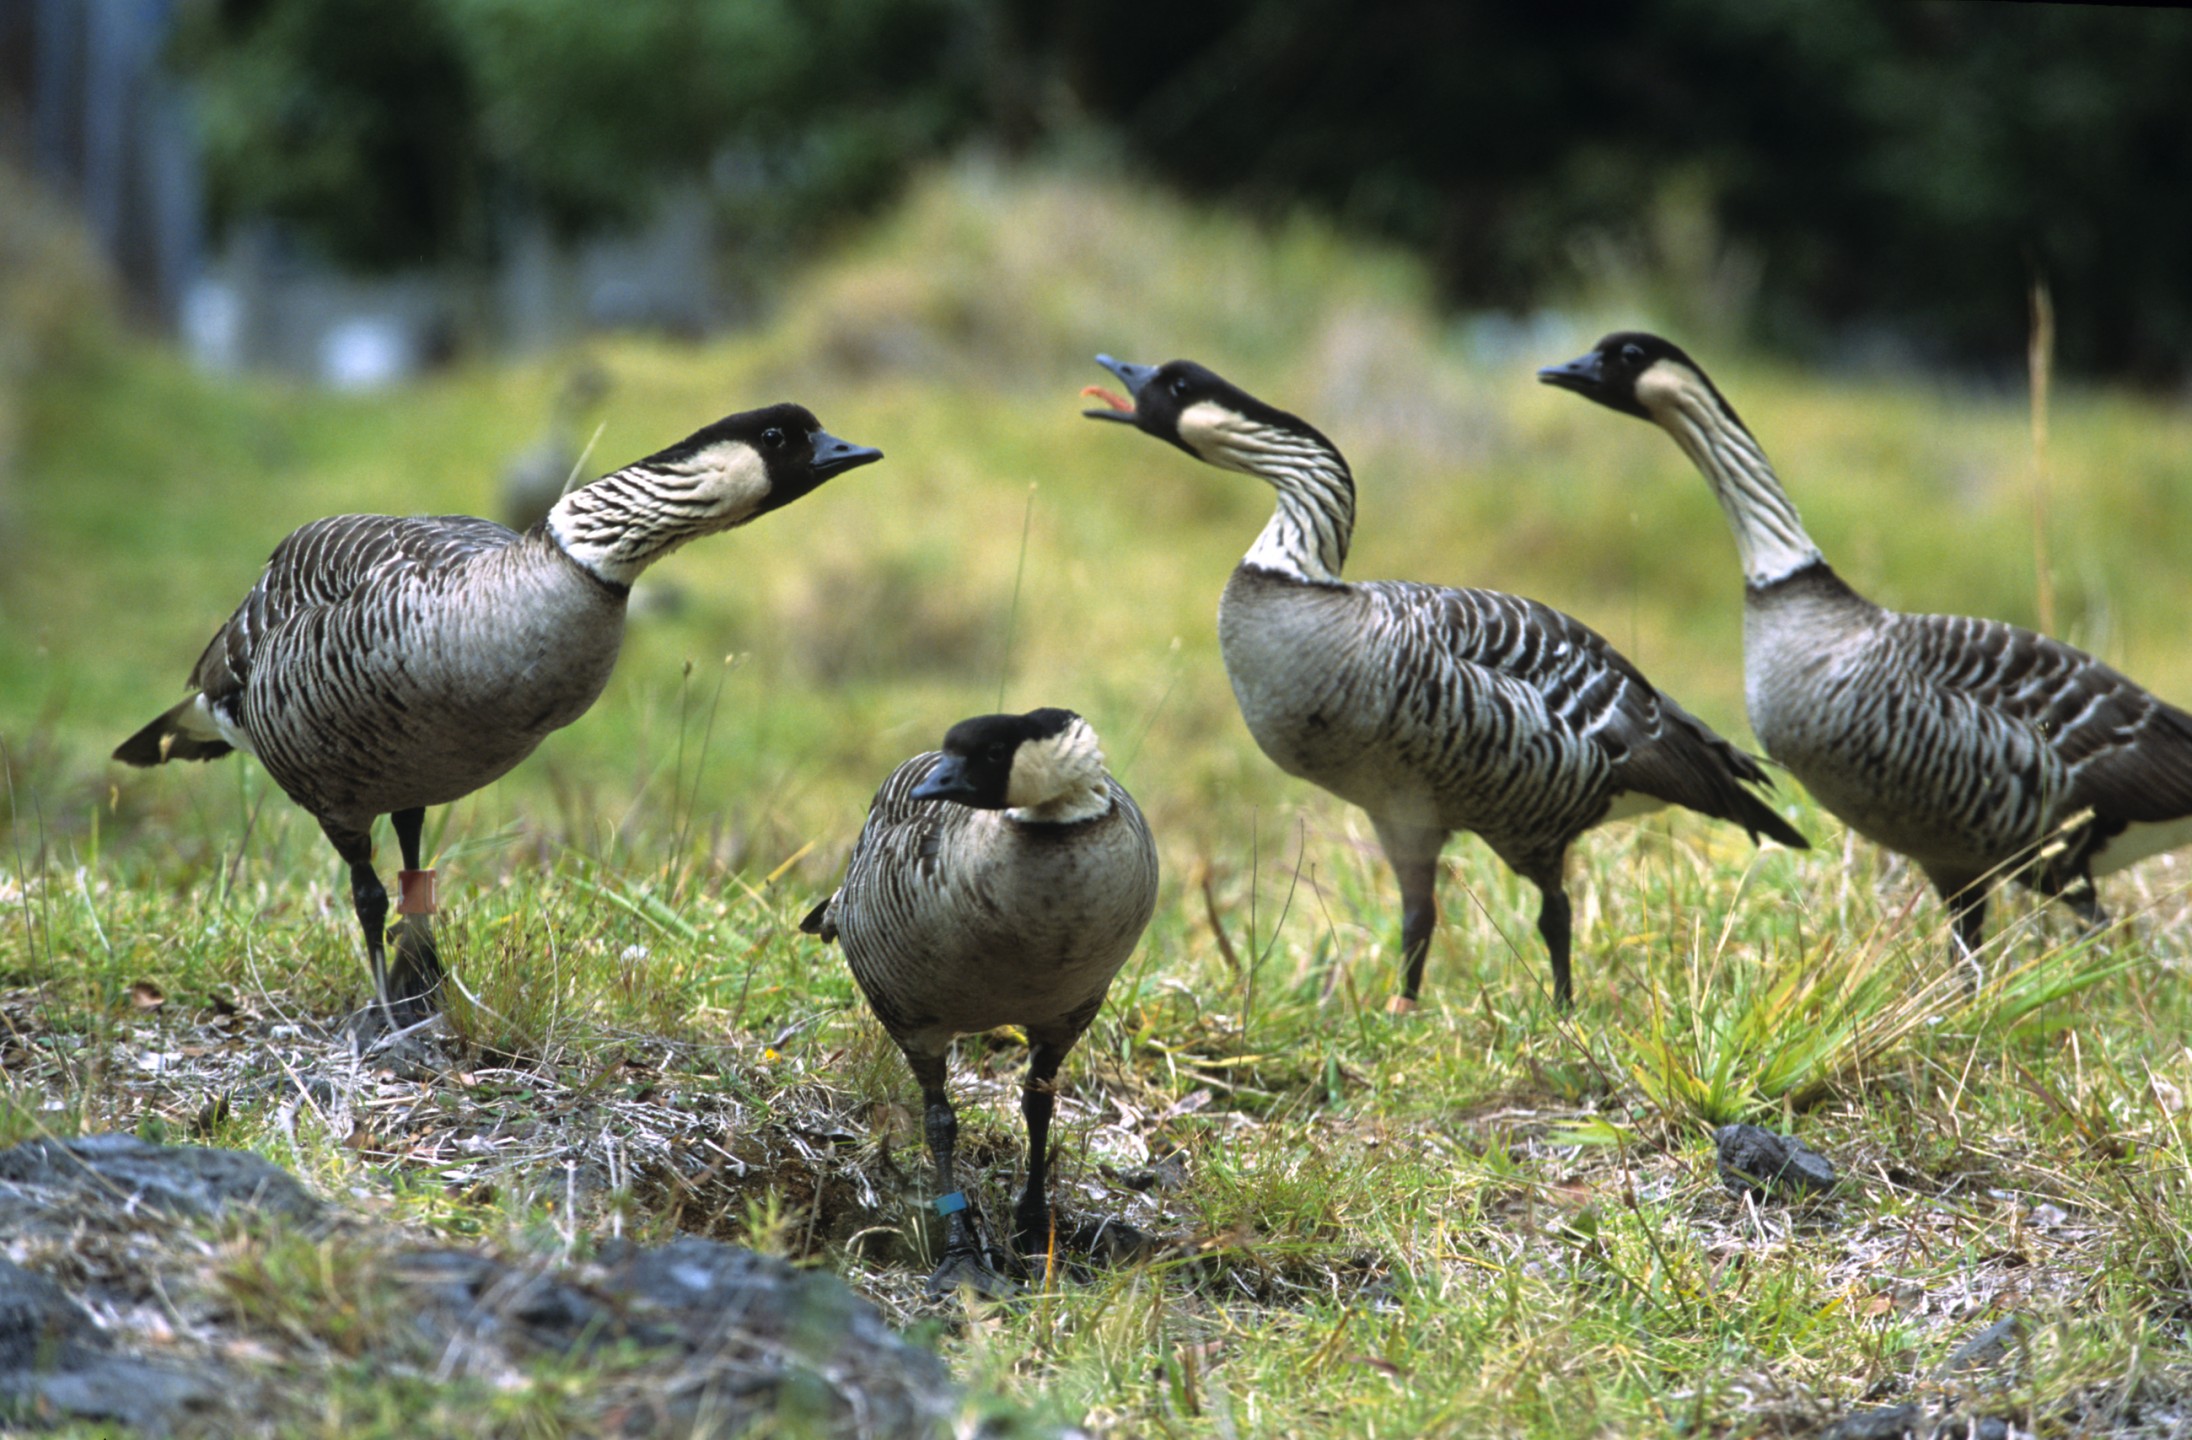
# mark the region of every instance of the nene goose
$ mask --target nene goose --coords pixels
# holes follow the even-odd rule
[[[748,522],[881,453],[829,436],[806,408],[787,404],[733,415],[562,498],[542,523],[521,534],[482,518],[345,515],[309,523],[281,541],[249,595],[204,650],[191,677],[192,694],[121,744],[113,758],[135,766],[217,758],[236,748],[257,756],[281,788],[316,819],[346,866],[373,977],[379,1024],[410,1025],[432,1013],[441,972],[426,918],[433,911],[432,872],[421,868],[419,842],[425,807],[453,801],[495,780],[528,755],[548,733],[577,719],[600,694],[618,655],[628,595],[635,576],[686,541]],[[387,895],[374,871],[372,823],[388,813],[404,856],[395,970],[383,958]]]
[[[807,915],[801,929],[841,944],[854,976],[924,1092],[926,1138],[937,1170],[938,1210],[948,1218],[948,1247],[928,1285],[939,1294],[968,1282],[985,1291],[997,1288],[953,1172],[957,1120],[946,1089],[947,1052],[954,1036],[1018,1023],[1032,1044],[1022,1101],[1029,1146],[1026,1183],[1015,1210],[1014,1242],[1022,1254],[1045,1254],[1051,1234],[1047,1187],[1048,1133],[1060,1063],[1092,1021],[1154,911],[1159,866],[1150,834],[1129,792],[1108,775],[1094,730],[1071,711],[1043,708],[1023,715],[990,715],[962,721],[946,735],[941,752],[922,753],[900,765],[879,789],[839,889]]]
[[[1562,612],[1509,594],[1395,582],[1351,583],[1340,578],[1353,528],[1355,492],[1350,468],[1333,443],[1303,420],[1255,399],[1200,365],[1179,359],[1156,368],[1097,357],[1128,386],[1132,400],[1089,386],[1107,406],[1086,415],[1129,423],[1209,464],[1262,478],[1278,491],[1275,512],[1228,582],[1218,611],[1222,655],[1245,722],[1260,746],[1281,768],[1365,809],[1401,886],[1404,982],[1390,1009],[1405,1012],[1417,1003],[1435,916],[1439,853],[1452,831],[1473,831],[1543,894],[1538,926],[1549,953],[1556,1005],[1572,1006],[1570,908],[1563,881],[1566,849],[1600,822],[1676,803],[1798,848],[1806,841],[1746,787],[1768,784],[1758,764],[1659,692],[1602,637]]]
[[[2104,924],[2093,878],[2192,840],[2192,715],[2154,697],[2125,676],[2071,646],[1999,621],[1887,611],[1858,595],[1828,566],[1755,439],[1695,362],[1669,341],[1644,333],[1616,333],[1578,360],[1540,370],[1540,379],[1666,429],[1709,482],[1732,528],[1746,582],[1744,641],[1747,702],[1751,723],[1763,747],[1857,833],[1916,862],[1942,897],[1952,921],[1951,956],[1969,965],[1982,940],[1989,891],[2004,874],[2068,904],[2088,927]]]

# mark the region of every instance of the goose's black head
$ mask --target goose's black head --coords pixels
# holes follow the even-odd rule
[[[1587,353],[1568,363],[1541,368],[1537,373],[1542,383],[1569,390],[1625,414],[1649,420],[1655,418],[1645,399],[1653,383],[1701,385],[1733,419],[1734,413],[1694,360],[1672,342],[1647,332],[1625,331],[1608,334]]]
[[[1104,400],[1105,408],[1083,411],[1090,418],[1128,423],[1209,463],[1226,464],[1197,443],[1223,429],[1236,428],[1241,421],[1313,438],[1329,450],[1331,443],[1301,418],[1259,400],[1197,362],[1180,358],[1158,366],[1138,365],[1101,354],[1095,359],[1124,383],[1129,395],[1123,398],[1099,386],[1086,387],[1082,393]]]
[[[838,474],[884,458],[880,450],[847,442],[824,431],[813,413],[799,404],[782,403],[724,417],[639,463],[658,476],[684,482],[682,500],[713,512],[711,518],[730,524],[739,524],[804,496]]]
[[[1075,711],[1044,707],[1021,714],[993,714],[966,719],[953,726],[944,739],[939,758],[910,798],[947,800],[976,809],[1040,808],[1103,779],[1103,758],[1092,731]]]
[[[848,443],[823,431],[813,413],[801,406],[787,403],[730,415],[637,462],[563,496],[546,519],[547,534],[577,564],[611,586],[628,586],[647,566],[691,539],[739,526],[801,497],[838,473],[882,458],[881,451]]]

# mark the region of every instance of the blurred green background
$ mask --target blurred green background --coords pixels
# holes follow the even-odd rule
[[[1581,283],[1645,272],[1683,325],[1814,355],[1879,350],[1998,373],[2017,369],[2028,282],[2044,276],[2062,296],[2061,353],[2077,372],[2180,380],[2192,349],[2192,100],[2192,25],[2163,9],[1820,0],[1513,5],[1422,0],[1232,0],[1153,13],[1085,0],[829,0],[820,4],[549,0],[185,0],[168,51],[192,89],[212,212],[223,222],[275,216],[307,244],[349,265],[493,264],[511,242],[513,215],[540,215],[563,236],[642,220],[665,193],[705,177],[747,303],[766,302],[761,274],[888,207],[919,164],[976,145],[1019,158],[1095,153],[1126,174],[1271,219],[1306,210],[1420,256],[1441,307],[1526,312],[1560,300]]]

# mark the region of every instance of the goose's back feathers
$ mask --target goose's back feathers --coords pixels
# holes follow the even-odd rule
[[[509,546],[520,537],[507,527],[477,517],[355,514],[324,518],[297,529],[278,544],[248,596],[202,652],[189,683],[218,703],[242,689],[250,677],[259,643],[296,614],[353,600],[360,592],[386,592],[452,575],[470,557]]]
[[[1474,830],[1505,855],[1560,849],[1602,818],[1674,802],[1797,846],[1803,839],[1744,787],[1767,778],[1755,762],[1664,696],[1597,632],[1550,606],[1500,592],[1395,582],[1313,586],[1244,564],[1226,590],[1220,613],[1221,642],[1245,720],[1262,747],[1283,767],[1388,820],[1425,827]]]
[[[1154,911],[1159,869],[1148,825],[1124,787],[1108,779],[1111,806],[1094,818],[1066,824],[1028,823],[1007,813],[912,797],[941,757],[928,751],[901,764],[878,791],[837,893],[809,914],[802,928],[842,945],[853,973],[888,1031],[910,1053],[941,1053],[952,1036],[1018,1023],[1035,1036],[1070,1043],[1088,1024]]]
[[[1970,698],[1979,707],[2034,732],[2065,776],[2064,804],[2072,810],[2092,805],[2129,821],[2159,821],[2192,814],[2192,715],[2161,700],[2118,671],[2073,646],[2004,622],[1962,616],[1897,614],[1889,626],[1890,640],[1917,673]]]

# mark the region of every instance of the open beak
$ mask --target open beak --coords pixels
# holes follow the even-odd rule
[[[1121,396],[1103,387],[1095,385],[1084,387],[1080,394],[1101,400],[1107,408],[1083,410],[1086,417],[1133,424],[1136,418],[1133,400],[1156,373],[1157,367],[1122,362],[1107,355],[1097,355],[1097,362],[1116,375],[1127,388],[1128,396]]]

